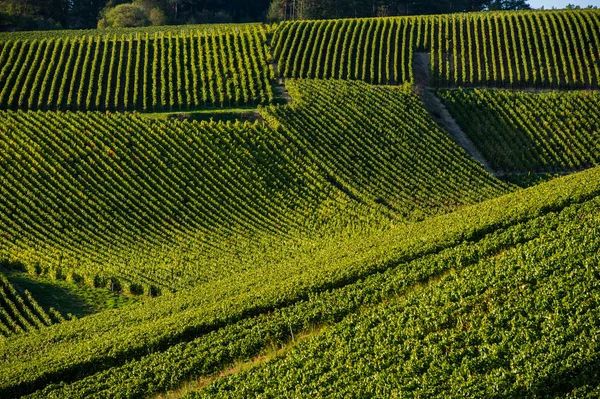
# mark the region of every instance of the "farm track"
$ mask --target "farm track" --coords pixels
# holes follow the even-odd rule
[[[420,97],[430,115],[440,127],[449,133],[455,142],[461,146],[468,154],[482,165],[486,171],[496,176],[496,174],[489,164],[473,143],[463,131],[450,114],[439,98],[435,95],[434,90],[430,85],[430,70],[429,65],[430,59],[430,55],[426,53],[415,53],[414,66],[415,86],[415,90]]]
[[[288,104],[292,102],[292,98],[287,89],[285,85],[285,80],[279,72],[278,63],[274,62],[270,64],[273,68],[274,73],[276,78],[275,77],[275,82],[273,85],[273,90],[277,98],[282,99],[284,103]]]

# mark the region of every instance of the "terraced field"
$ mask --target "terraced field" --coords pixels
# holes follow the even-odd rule
[[[195,26],[103,31],[0,34],[0,398],[407,397],[595,397],[599,395],[600,273],[600,168],[598,164],[598,10],[470,14],[400,18],[286,22],[278,25]],[[426,51],[431,82],[415,84],[414,53]],[[527,189],[506,182],[527,179]],[[534,93],[536,88],[576,90]],[[480,162],[468,156],[480,152]]]

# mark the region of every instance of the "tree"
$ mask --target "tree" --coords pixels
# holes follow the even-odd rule
[[[148,15],[150,21],[153,26],[161,26],[166,24],[167,23],[167,19],[163,11],[158,8],[154,8],[152,9],[151,9]]]
[[[0,13],[2,13],[6,21],[19,27],[25,29],[49,29],[66,26],[68,18],[69,4],[68,0],[0,0]]]
[[[266,16],[266,20],[271,23],[283,21],[285,19],[284,8],[284,4],[283,0],[273,0],[269,6]]]
[[[71,0],[71,9],[69,13],[69,19],[68,21],[69,27],[79,29],[88,29],[96,27],[101,11],[106,5],[106,0]]]
[[[531,7],[526,0],[490,0],[486,8],[489,10],[527,10],[531,9]]]
[[[98,23],[98,28],[119,27],[136,27],[147,26],[151,24],[148,14],[144,8],[138,5],[130,4],[122,4],[108,10],[102,19]]]

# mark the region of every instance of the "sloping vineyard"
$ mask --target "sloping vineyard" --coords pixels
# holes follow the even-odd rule
[[[600,88],[600,10],[535,12],[499,12],[391,18],[287,22],[277,25],[189,26],[74,32],[0,34],[0,397],[39,399],[146,398],[198,383],[201,388],[187,397],[596,397],[600,391],[599,289],[600,285],[600,93],[593,91],[547,92],[452,88],[458,86],[559,89]],[[438,97],[494,170],[508,174],[577,172],[522,190],[488,173],[435,122],[442,107],[430,88],[413,88],[415,52],[418,82],[430,75]],[[256,123],[202,121],[218,108],[235,114],[252,108]],[[285,79],[292,103],[277,106],[271,86],[277,70]]]
[[[307,81],[295,83],[293,91],[300,105],[307,98],[313,106],[275,107],[263,113],[272,125],[153,121],[133,114],[4,111],[0,115],[0,178],[1,259],[21,263],[31,273],[132,293],[153,295],[186,287],[193,282],[213,280],[241,269],[257,268],[269,248],[290,239],[326,229],[343,231],[350,225],[358,227],[389,219],[419,219],[504,194],[511,188],[488,174],[447,137],[429,118],[410,88],[376,88],[357,83]],[[372,113],[380,107],[388,110],[383,118]],[[332,98],[345,100],[332,109]]]
[[[434,83],[440,86],[485,86],[515,88],[524,87],[549,88],[598,88],[600,79],[600,10],[584,10],[577,11],[486,13],[461,15],[457,14],[434,19],[430,42]]]
[[[0,336],[6,337],[15,334],[36,330],[64,320],[61,314],[52,308],[49,309],[48,313],[42,308],[28,291],[25,291],[23,295],[18,292],[2,272],[0,274]]]
[[[306,215],[311,215],[332,190],[311,166],[285,151],[295,145],[277,132],[257,124],[227,124],[154,121],[130,114],[70,113],[6,111],[0,115],[1,179],[0,219],[2,227],[0,259],[22,263],[29,272],[137,294],[144,292],[151,295],[230,271],[242,258],[235,243],[250,241],[250,236],[265,234],[285,235],[303,225]],[[203,261],[210,262],[211,268],[198,267]],[[232,255],[212,256],[218,250]],[[228,267],[221,271],[216,264]]]
[[[54,110],[138,110],[142,111],[181,110],[215,107],[265,104],[274,101],[270,81],[272,77],[267,64],[266,31],[258,26],[250,26],[203,31],[187,31],[183,33],[164,32],[95,36],[63,37],[3,41],[0,49],[0,109]]]
[[[507,172],[565,172],[587,168],[597,165],[600,161],[600,93],[583,91],[537,93],[474,89],[472,90],[439,90],[438,94],[457,122],[496,170]]]
[[[600,75],[600,10],[578,10],[576,11],[526,12],[505,12],[349,20],[307,21],[284,23],[278,27],[272,40],[273,56],[278,61],[280,74],[285,77],[357,79],[376,84],[396,84],[413,80],[413,55],[415,51],[431,52],[432,83],[439,86],[473,86],[563,88],[599,88]]]
[[[328,165],[328,178],[346,190],[359,201],[367,201],[380,203],[402,214],[409,214],[420,211],[426,215],[436,212],[441,202],[451,208],[501,195],[507,188],[486,172],[443,132],[431,118],[410,86],[396,87],[376,87],[357,81],[298,80],[286,82],[294,101],[289,107],[271,107],[267,109],[266,121],[271,114],[296,140],[302,140],[305,150],[312,158],[336,160]]]
[[[355,79],[377,84],[398,84],[412,80],[412,53],[415,31],[410,19],[402,18],[368,19],[293,22],[282,24],[276,31],[272,40],[273,57],[278,60],[278,68],[281,76],[294,78],[341,79]]]
[[[178,385],[192,377],[214,374],[236,359],[248,359],[277,342],[285,342],[296,332],[314,325],[335,323],[352,314],[395,299],[404,292],[420,292],[420,286],[441,273],[487,262],[506,251],[520,251],[519,245],[534,240],[527,248],[564,233],[556,228],[565,222],[578,228],[581,214],[590,215],[584,222],[593,221],[600,191],[599,168],[590,170],[418,223],[397,226],[364,234],[333,237],[306,243],[306,248],[297,248],[291,257],[284,256],[258,271],[242,271],[217,281],[192,287],[187,291],[86,317],[29,335],[14,336],[0,349],[0,393],[15,396],[33,393],[32,397],[54,398],[113,397],[140,398]]]
[[[445,398],[468,397],[596,397],[600,391],[600,380],[597,366],[600,359],[600,345],[594,338],[598,332],[598,312],[600,308],[600,275],[596,266],[600,260],[600,198],[537,219],[524,230],[514,229],[513,239],[524,233],[521,243],[507,241],[487,253],[483,243],[471,244],[407,265],[409,269],[436,271],[436,276],[427,283],[413,287],[403,286],[406,270],[398,271],[396,296],[376,306],[366,306],[316,337],[291,349],[286,356],[218,380],[200,393],[183,396],[188,399],[207,398],[289,397],[302,398],[327,397],[432,397]],[[386,290],[379,285],[372,284],[371,293]]]

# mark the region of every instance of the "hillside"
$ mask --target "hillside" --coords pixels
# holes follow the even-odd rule
[[[184,110],[210,106],[252,105],[273,102],[273,95],[269,81],[271,77],[267,64],[264,44],[266,37],[265,30],[257,26],[189,30],[182,32],[133,32],[116,34],[72,36],[68,34],[52,38],[37,36],[32,39],[0,41],[0,109],[54,110]]]
[[[553,215],[572,205],[593,204],[600,191],[599,168],[588,171],[556,180],[425,221],[343,238],[324,239],[307,255],[298,260],[281,258],[280,263],[241,273],[207,284],[201,284],[178,295],[164,295],[154,300],[60,324],[37,333],[7,339],[0,349],[2,368],[0,392],[28,393],[52,383],[68,380],[69,385],[50,385],[37,397],[82,397],[91,392],[118,397],[140,397],[162,390],[176,387],[190,378],[212,374],[236,359],[248,359],[272,345],[286,342],[293,334],[313,326],[334,323],[370,304],[383,303],[413,286],[417,287],[446,270],[463,267],[502,253],[554,230],[560,222]],[[577,220],[581,213],[569,214]],[[148,355],[147,347],[155,349]]]
[[[458,90],[445,90],[438,94],[466,133],[492,164],[496,170],[510,172],[564,172],[583,169],[597,165],[600,160],[600,130],[597,117],[600,113],[600,93],[595,91],[551,92],[543,93],[496,91],[476,89],[472,91]]]
[[[275,32],[272,43],[275,58],[279,60],[279,70],[284,77],[359,79],[375,84],[396,84],[413,80],[412,68],[414,52],[430,53],[433,84],[440,86],[483,86],[517,88],[531,87],[540,88],[597,88],[599,80],[600,38],[598,31],[600,12],[596,10],[581,11],[515,12],[501,12],[394,18],[292,22],[280,26]]]
[[[0,398],[382,397],[598,397],[599,321],[600,173],[598,147],[599,11],[567,11],[457,14],[440,16],[289,22],[273,25],[219,25],[99,31],[0,34]]]
[[[393,296],[381,303],[364,304],[358,311],[290,350],[284,357],[217,381],[199,394],[185,396],[190,398],[211,397],[278,397],[290,395],[297,397],[405,397],[414,393],[426,397],[459,397],[464,395],[482,397],[591,397],[600,394],[598,370],[600,347],[594,338],[600,327],[598,316],[600,277],[597,267],[600,245],[600,201],[597,197],[589,201],[562,209],[486,237],[479,242],[464,244],[412,262],[407,267],[421,273],[425,270],[436,271],[424,284],[403,284],[384,286],[383,281],[365,281],[364,285],[380,291],[396,289]],[[524,242],[512,243],[491,249],[503,234],[525,234]],[[389,271],[389,279],[405,277],[398,271]]]
[[[507,193],[509,187],[485,172],[431,122],[410,88],[386,89],[341,82],[327,82],[329,94],[347,98],[339,112],[347,112],[347,120],[311,121],[311,109],[299,109],[303,97],[313,99],[311,107],[327,103],[327,99],[319,100],[317,94],[325,82],[298,82],[293,95],[300,97],[293,108],[281,107],[264,111],[271,125],[192,122],[165,122],[128,114],[3,112],[0,116],[2,166],[3,245],[0,256],[28,272],[136,294],[174,291],[195,282],[215,280],[234,271],[256,266],[258,252],[279,251],[284,242],[300,240],[322,230],[345,229],[347,225],[377,224],[377,219],[413,220]],[[349,99],[359,93],[372,92],[371,98],[359,104],[366,110],[384,106],[391,112],[386,123],[367,117],[355,119],[359,99]],[[422,118],[421,135],[403,120]],[[321,133],[309,127],[311,123],[330,126]],[[359,151],[367,142],[371,152]],[[358,170],[351,166],[360,162],[363,166]],[[14,207],[20,203],[29,203],[28,207]],[[388,184],[401,179],[405,184]],[[418,190],[426,182],[428,189]]]

